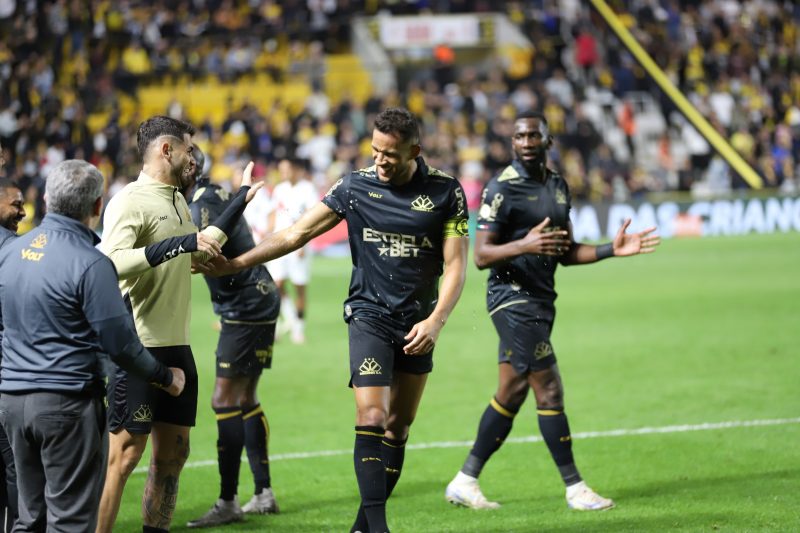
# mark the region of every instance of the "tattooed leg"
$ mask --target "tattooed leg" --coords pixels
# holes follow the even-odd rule
[[[189,454],[189,427],[160,423],[154,423],[152,430],[151,438],[152,444],[152,457],[147,480],[145,486],[142,504],[142,515],[144,525],[168,530],[170,525],[177,501],[180,474]]]

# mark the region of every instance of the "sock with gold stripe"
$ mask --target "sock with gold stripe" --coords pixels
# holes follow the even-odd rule
[[[379,531],[379,532],[388,531],[385,512],[386,498],[386,473],[382,456],[382,441],[385,433],[383,427],[369,426],[355,426],[355,432],[354,461],[355,471],[361,497],[361,505],[367,518],[370,532]]]
[[[514,418],[519,410],[501,404],[493,397],[491,401],[484,412],[479,423],[478,434],[472,449],[461,470],[465,474],[477,478],[488,460],[502,445],[512,428]]]
[[[551,408],[537,407],[538,422],[541,434],[561,475],[564,482],[567,486],[580,482],[581,478],[575,465],[571,447],[572,443],[568,421],[562,406]]]
[[[387,501],[393,491],[400,477],[404,460],[406,439],[390,439],[385,437],[382,441],[382,454],[386,475],[386,497]],[[351,528],[351,532],[360,531],[367,531],[367,520],[363,506],[360,506],[355,522]]]
[[[237,493],[241,456],[245,438],[242,417],[242,411],[240,407],[219,407],[215,409],[218,431],[217,450],[220,478],[220,498],[230,502]]]
[[[269,427],[267,419],[260,404],[253,406],[242,406],[242,416],[244,424],[244,442],[250,467],[254,480],[256,494],[261,493],[263,489],[271,487],[271,482],[268,453]]]

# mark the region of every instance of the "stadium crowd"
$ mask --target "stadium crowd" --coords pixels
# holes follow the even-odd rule
[[[277,84],[286,79],[304,79],[312,88],[304,110],[296,114],[278,99],[268,114],[251,105],[230,109],[223,121],[198,124],[197,144],[210,155],[222,181],[235,172],[224,171],[254,158],[257,176],[276,176],[277,161],[290,155],[309,159],[319,190],[351,168],[369,165],[369,130],[376,111],[391,105],[405,105],[421,119],[426,156],[432,165],[459,176],[474,208],[483,184],[512,158],[507,142],[517,110],[542,109],[557,140],[549,160],[565,176],[576,199],[586,201],[637,199],[652,191],[688,190],[722,192],[746,186],[664,96],[595,13],[577,0],[538,0],[503,3],[503,9],[533,43],[532,50],[511,62],[494,61],[489,65],[459,65],[457,49],[452,69],[423,68],[394,92],[361,100],[332,101],[324,92],[325,56],[349,50],[349,20],[357,14],[490,11],[496,5],[482,0],[422,0],[415,2],[306,0],[188,0],[163,4],[131,0],[118,2],[69,0],[0,1],[0,132],[6,176],[18,182],[25,196],[27,218],[20,224],[23,233],[42,218],[44,179],[52,166],[67,158],[84,158],[97,166],[108,179],[109,196],[138,174],[133,133],[142,116],[120,112],[120,98],[136,99],[139,88],[155,84],[183,84],[212,77],[229,84],[261,72]],[[800,8],[794,2],[774,0],[742,3],[728,0],[619,0],[610,2],[657,63],[771,187],[795,192],[800,160]],[[178,118],[187,114],[176,101],[163,111]]]

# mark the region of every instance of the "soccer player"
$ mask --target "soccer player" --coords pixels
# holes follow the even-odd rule
[[[46,189],[47,216],[36,230],[9,243],[0,254],[0,303],[5,328],[0,406],[0,420],[12,445],[18,473],[19,515],[14,531],[91,531],[95,527],[101,490],[105,474],[107,446],[103,377],[107,355],[134,375],[174,396],[180,395],[184,385],[184,372],[160,363],[140,344],[131,318],[117,289],[117,276],[111,261],[94,248],[99,240],[92,231],[102,211],[103,177],[94,166],[84,161],[70,160],[57,164],[48,175]]]
[[[22,193],[18,186],[8,178],[0,178],[0,248],[9,240],[14,238],[18,229],[18,224],[26,215]]]
[[[16,472],[13,459],[13,453],[4,429],[0,425],[0,513],[2,513],[0,528],[3,532],[10,533],[17,515],[17,503]],[[0,249],[15,238],[19,223],[26,215],[22,193],[18,186],[8,178],[0,178]],[[0,341],[2,341],[3,327],[0,322]]]
[[[177,498],[179,476],[189,453],[189,432],[195,422],[197,402],[197,373],[189,342],[191,264],[193,259],[203,261],[220,253],[227,228],[234,223],[258,187],[243,186],[227,211],[212,225],[200,232],[193,223],[185,200],[180,191],[194,168],[192,136],[195,130],[190,124],[164,116],[154,116],[139,125],[136,142],[144,164],[138,179],[127,185],[111,199],[105,212],[102,251],[111,258],[118,272],[122,294],[133,314],[137,332],[143,344],[163,363],[184,369],[187,389],[180,398],[171,398],[158,391],[153,392],[146,382],[119,369],[110,377],[108,387],[110,444],[108,472],[101,502],[97,531],[104,533],[111,531],[118,512],[125,483],[143,454],[148,438],[152,434],[152,457],[142,500],[143,532],[168,532]]]
[[[258,381],[263,369],[271,366],[275,326],[280,304],[279,292],[264,264],[257,265],[237,274],[221,278],[205,277],[216,314],[221,315],[221,330],[216,353],[216,380],[211,406],[216,415],[218,431],[217,451],[221,485],[219,498],[210,510],[201,517],[186,524],[191,528],[218,526],[243,520],[243,513],[278,513],[278,508],[271,486],[268,452],[268,423],[257,396]],[[191,183],[186,187],[193,222],[202,229],[224,212],[231,200],[230,194],[203,175],[204,155],[196,148],[193,153],[196,161],[196,191]],[[250,250],[255,244],[245,221],[240,218],[222,249],[225,255],[235,256]],[[255,495],[243,508],[239,506],[237,495],[242,448],[246,449],[255,484]]]
[[[268,268],[278,287],[282,298],[281,313],[291,332],[292,343],[301,344],[305,342],[306,287],[310,278],[310,255],[305,246],[291,253],[270,262]],[[275,186],[272,195],[272,209],[269,216],[268,232],[280,231],[291,226],[309,209],[319,202],[319,196],[313,185],[306,177],[302,160],[293,160],[282,159],[277,166],[282,181]],[[294,300],[288,295],[287,280],[291,283],[295,296]]]
[[[352,531],[387,532],[385,504],[399,478],[403,464],[405,445],[433,362],[432,355],[436,341],[460,295],[464,284],[468,241],[464,191],[455,179],[427,165],[419,155],[421,150],[417,120],[407,109],[389,108],[377,115],[372,136],[373,166],[347,174],[333,185],[324,198],[290,227],[269,236],[254,249],[226,263],[219,258],[213,264],[220,274],[247,268],[294,251],[346,218],[353,265],[349,294],[344,305],[344,318],[348,325],[350,342],[350,383],[353,387],[357,412],[354,453],[355,470],[362,501]]]
[[[566,486],[566,497],[569,507],[580,510],[601,510],[613,507],[613,501],[596,494],[582,479],[573,460],[571,435],[564,409],[563,388],[550,337],[555,313],[554,276],[557,264],[570,265],[586,264],[616,256],[620,257],[653,252],[660,241],[659,237],[651,234],[655,228],[632,234],[625,233],[631,221],[626,220],[611,243],[595,246],[574,242],[569,217],[571,201],[566,182],[558,174],[547,168],[547,151],[552,142],[544,116],[534,112],[524,112],[515,119],[512,141],[515,160],[485,186],[479,212],[474,254],[475,264],[481,269],[490,268],[487,291],[487,307],[499,336],[499,383],[497,391],[480,420],[477,438],[463,466],[446,489],[445,498],[452,503],[478,509],[493,509],[499,507],[498,503],[487,500],[481,492],[477,480],[486,462],[502,444],[509,433],[515,416],[532,388],[536,399],[539,429]]]

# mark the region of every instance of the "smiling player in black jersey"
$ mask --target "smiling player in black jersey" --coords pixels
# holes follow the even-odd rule
[[[400,476],[409,428],[413,421],[432,365],[433,348],[464,287],[468,243],[466,202],[463,190],[455,178],[428,166],[420,156],[419,128],[415,117],[405,109],[390,108],[376,117],[371,145],[375,166],[349,173],[338,181],[321,201],[292,226],[266,238],[255,249],[224,264],[216,264],[222,275],[287,254],[346,219],[353,265],[349,294],[344,306],[344,317],[350,329],[350,379],[357,407],[354,455],[356,475],[361,495],[361,506],[352,531],[388,532],[384,505]]]
[[[555,312],[554,276],[558,263],[565,265],[589,264],[612,256],[628,256],[652,252],[661,240],[652,234],[654,228],[631,234],[624,233],[631,221],[626,220],[611,243],[595,246],[574,242],[569,217],[571,200],[566,181],[547,167],[547,150],[552,142],[544,115],[526,111],[515,120],[512,144],[516,159],[485,186],[479,213],[474,254],[475,264],[481,269],[490,268],[487,291],[487,308],[500,338],[499,353],[499,383],[497,391],[481,418],[475,443],[462,468],[446,489],[445,498],[452,503],[478,509],[491,509],[499,507],[498,503],[487,500],[480,490],[477,479],[485,463],[502,444],[509,433],[515,416],[532,388],[536,399],[539,428],[566,486],[566,500],[571,508],[581,510],[600,510],[613,507],[613,501],[598,495],[582,481],[573,459],[570,430],[564,410],[563,387],[550,338]]]

